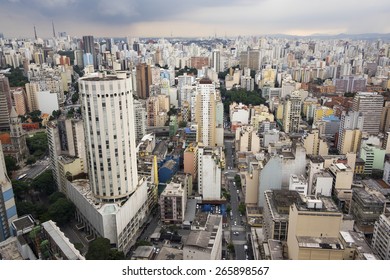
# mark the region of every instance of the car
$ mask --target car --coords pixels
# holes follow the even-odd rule
[[[239,232],[235,231],[234,233],[233,231],[233,235],[237,235],[235,236],[239,235]]]
[[[237,225],[237,221],[234,221],[234,225],[236,226]]]

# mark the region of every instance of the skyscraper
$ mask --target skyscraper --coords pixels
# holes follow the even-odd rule
[[[215,86],[211,80],[207,78],[203,78],[198,82],[196,89],[196,106],[195,120],[198,125],[198,141],[203,143],[204,146],[215,146],[216,140],[215,136],[216,120],[216,91]]]
[[[137,89],[137,93],[139,97],[143,99],[147,99],[150,95],[150,88],[149,88],[152,83],[151,69],[150,66],[145,63],[141,63],[136,66],[136,71]]]
[[[102,201],[114,201],[124,199],[134,192],[138,183],[138,178],[136,162],[136,152],[133,104],[133,90],[131,79],[125,72],[114,75],[109,75],[103,74],[98,77],[88,76],[80,79],[81,100],[86,140],[88,170],[92,192],[96,198]]]
[[[10,229],[11,222],[17,218],[17,214],[13,191],[11,181],[8,177],[5,164],[4,155],[2,150],[1,141],[0,144],[0,242],[6,239],[11,236]]]
[[[283,113],[283,128],[286,133],[291,133],[291,132],[295,133],[299,132],[299,127],[301,116],[301,102],[302,104],[301,96],[298,90],[293,92],[287,96],[284,104]]]
[[[94,43],[94,37],[90,35],[86,36],[83,36],[83,48],[84,54],[90,53],[92,56],[93,60],[93,64],[96,69],[98,67],[97,62],[95,50]]]
[[[358,92],[355,96],[353,102],[353,111],[357,111],[362,113],[364,117],[364,121],[362,131],[371,134],[378,134],[379,132],[382,110],[383,110],[384,100],[383,96],[375,92]]]
[[[0,130],[9,130],[10,126],[9,121],[9,115],[12,104],[12,102],[8,78],[2,74],[0,74]]]
[[[220,66],[220,51],[218,50],[213,50],[212,52],[212,56],[211,65],[214,70],[218,73],[221,71]]]

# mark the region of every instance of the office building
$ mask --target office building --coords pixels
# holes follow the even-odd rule
[[[212,53],[211,62],[211,66],[214,71],[218,73],[221,72],[221,57],[220,50],[213,50]]]
[[[23,116],[26,114],[27,110],[25,93],[23,88],[18,88],[10,91],[13,96],[15,107],[16,113]]]
[[[379,132],[381,118],[383,106],[384,104],[384,100],[383,96],[378,93],[374,92],[358,92],[355,96],[353,102],[353,111],[362,113],[364,117],[364,121],[362,131],[371,134],[378,134]]]
[[[136,163],[136,152],[134,128],[133,100],[132,95],[133,91],[130,77],[125,73],[119,73],[115,75],[89,76],[81,78],[80,83],[80,88],[87,152],[88,171],[92,189],[95,197],[103,201],[114,201],[124,199],[134,192],[137,186],[138,182]]]
[[[96,55],[94,37],[90,35],[86,35],[88,36],[83,36],[82,41],[83,39],[83,47],[84,55],[86,54],[90,54],[92,59],[92,65],[94,65],[94,68],[97,69],[98,67],[97,59]],[[84,65],[88,65],[90,64],[86,64],[84,60]]]
[[[290,207],[289,218],[289,225],[287,241],[288,251],[288,258],[294,260],[343,260],[344,250],[339,237],[340,230],[343,216],[331,199],[323,197],[319,198],[311,197],[307,197],[303,203],[295,203]]]
[[[137,93],[138,97],[142,99],[146,99],[151,95],[150,92],[150,87],[152,84],[152,82],[151,67],[145,63],[141,63],[136,66],[136,85]]]

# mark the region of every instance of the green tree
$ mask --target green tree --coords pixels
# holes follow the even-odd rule
[[[245,215],[246,209],[245,203],[241,202],[239,205],[238,210],[240,213],[240,214]]]
[[[235,253],[235,249],[233,244],[231,243],[230,242],[227,246],[227,248],[231,254],[234,254]]]
[[[60,225],[63,225],[69,222],[74,216],[75,209],[75,205],[69,200],[65,198],[59,198],[58,200],[49,206],[48,211],[49,217]]]
[[[99,237],[90,243],[86,257],[87,260],[124,260],[125,258],[124,254],[116,249],[112,249],[110,244],[110,240],[106,238],[100,237]]]
[[[28,137],[26,140],[28,149],[29,149],[30,154],[35,156],[37,158],[41,157],[45,154],[48,153],[48,144],[46,132],[37,132],[39,133],[35,133],[32,137]]]
[[[30,186],[28,182],[20,180],[12,180],[12,185],[14,194],[17,201],[19,200],[20,201],[24,200],[30,189]]]
[[[236,174],[234,178],[235,184],[236,182],[236,187],[239,188],[241,188],[241,179],[240,175]]]
[[[65,194],[57,191],[58,192],[55,192],[49,196],[49,202],[50,204],[54,204],[57,200],[64,198],[66,198]]]
[[[27,166],[28,165],[31,165],[35,163],[36,162],[36,158],[33,156],[29,156],[26,161]]]
[[[71,99],[73,104],[76,104],[79,99],[79,93],[75,92],[72,96],[72,98]]]
[[[51,170],[47,170],[34,179],[31,185],[33,189],[47,195],[50,195],[56,191],[56,185],[54,180],[53,175]]]
[[[13,157],[9,156],[5,156],[4,158],[7,172],[8,177],[10,177],[11,179],[13,171],[18,170],[19,168],[16,161]]]
[[[226,209],[227,212],[229,212],[233,209],[232,208],[229,204]]]

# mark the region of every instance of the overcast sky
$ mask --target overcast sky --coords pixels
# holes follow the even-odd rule
[[[176,0],[0,0],[0,32],[6,37],[34,37],[33,26],[36,26],[38,37],[45,38],[52,36],[52,20],[54,21],[56,32],[65,31],[70,35],[79,36],[91,34],[97,37],[122,37],[126,36],[157,37],[181,36],[185,37],[218,35],[216,36],[259,35],[283,33],[293,35],[330,34],[349,33],[353,34],[364,33],[390,33],[390,9],[389,0],[371,0],[367,1],[347,0],[198,0],[194,1]]]

